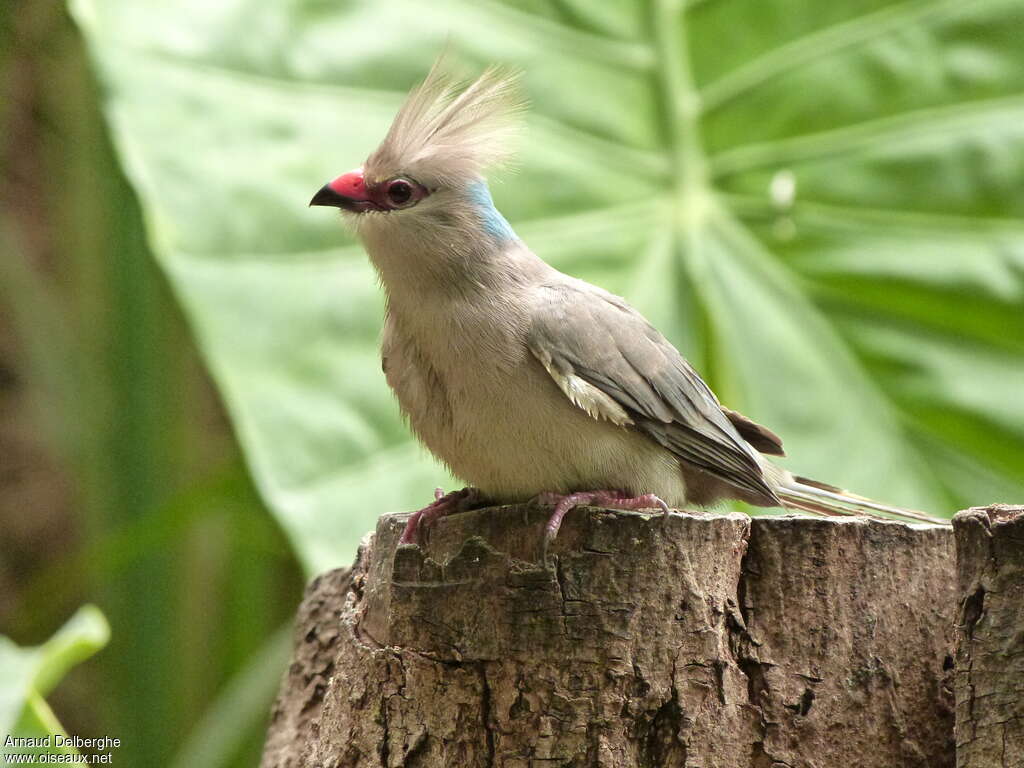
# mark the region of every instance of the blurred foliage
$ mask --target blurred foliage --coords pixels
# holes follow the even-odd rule
[[[403,95],[448,41],[451,68],[470,75],[492,61],[521,67],[533,106],[518,175],[501,177],[494,195],[523,238],[551,264],[627,296],[678,345],[728,403],[783,434],[794,469],[880,498],[946,514],[965,504],[1020,497],[1024,488],[1024,324],[1022,280],[1024,261],[1024,50],[1019,43],[1024,3],[989,0],[845,0],[826,4],[780,0],[659,0],[596,4],[573,0],[443,1],[419,3],[76,0],[72,4],[109,93],[107,112],[122,161],[145,209],[149,241],[176,287],[234,419],[257,483],[311,571],[343,562],[379,512],[419,507],[445,476],[412,442],[383,383],[375,350],[382,304],[371,267],[334,218],[305,204],[321,182],[360,162],[382,136]]]
[[[87,658],[103,647],[109,639],[109,625],[95,606],[84,606],[51,638],[43,645],[35,648],[19,648],[6,638],[0,636],[0,755],[77,752],[73,747],[53,744],[33,749],[5,747],[3,741],[8,734],[18,738],[42,738],[52,734],[67,735],[44,698],[72,666]]]
[[[74,519],[60,522],[74,549],[54,554],[47,545],[19,557],[18,601],[2,627],[25,645],[51,634],[78,601],[96,601],[112,623],[111,647],[75,671],[52,699],[65,726],[122,737],[118,758],[127,765],[252,765],[260,748],[263,719],[287,649],[286,621],[297,598],[296,574],[276,523],[263,508],[211,402],[171,297],[149,258],[152,249],[182,304],[245,450],[247,468],[308,573],[347,562],[378,513],[421,506],[446,474],[413,443],[382,380],[376,349],[383,303],[371,266],[334,216],[305,204],[323,181],[361,162],[382,136],[402,97],[447,44],[450,68],[469,77],[493,61],[519,66],[532,104],[517,174],[502,173],[492,187],[498,204],[528,243],[553,265],[628,297],[683,350],[726,402],[783,434],[793,469],[881,498],[935,511],[1024,496],[1024,57],[1021,0],[837,0],[653,0],[609,3],[569,0],[342,1],[71,0],[103,89],[100,99],[58,0],[0,3],[0,65],[14,95],[0,100],[5,181],[0,300],[15,334],[36,423],[74,489]],[[104,107],[124,182],[97,111]]]
[[[280,627],[287,625],[300,593],[301,575],[286,539],[255,493],[173,299],[147,248],[140,209],[113,156],[81,38],[61,0],[20,0],[0,4],[0,396],[0,631],[27,647],[48,638],[82,601],[97,603],[111,624],[109,647],[75,669],[48,699],[63,726],[77,735],[121,737],[115,764],[168,766],[183,753],[191,766],[252,765],[257,761],[272,694],[286,662]],[[211,745],[210,729],[242,685],[250,696]],[[0,698],[19,693],[0,679]]]

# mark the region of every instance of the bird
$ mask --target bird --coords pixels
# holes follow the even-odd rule
[[[784,455],[782,440],[772,431],[723,404],[669,340],[621,297],[553,268],[530,250],[495,206],[484,173],[509,160],[525,107],[518,73],[492,66],[466,86],[446,74],[439,60],[404,101],[379,147],[362,164],[320,187],[309,204],[339,208],[367,252],[387,298],[380,350],[384,374],[413,433],[467,487],[447,494],[437,489],[434,502],[410,516],[399,541],[414,544],[437,518],[476,505],[533,501],[553,508],[543,534],[545,556],[567,513],[579,506],[659,510],[667,516],[672,508],[710,507],[732,498],[760,507],[779,507],[822,515],[867,515],[942,523],[925,513],[879,503],[829,484],[794,475],[768,458]]]

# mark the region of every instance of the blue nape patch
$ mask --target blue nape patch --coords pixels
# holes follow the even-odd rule
[[[469,199],[476,206],[480,216],[482,225],[487,232],[500,240],[515,239],[516,235],[510,224],[495,207],[487,183],[480,181],[473,184],[469,189]]]

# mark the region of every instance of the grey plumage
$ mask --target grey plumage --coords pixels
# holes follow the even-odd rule
[[[672,344],[621,298],[553,269],[525,247],[494,207],[481,175],[486,167],[506,157],[520,104],[512,80],[491,70],[461,92],[434,67],[426,82],[409,97],[383,143],[362,168],[327,184],[313,201],[345,209],[380,276],[388,298],[382,346],[386,376],[414,433],[459,477],[493,502],[522,501],[546,492],[561,494],[609,488],[635,497],[653,493],[671,505],[710,504],[727,497],[763,506],[783,505],[829,515],[881,511],[920,519],[920,513],[876,504],[834,488],[798,478],[769,462],[761,453],[782,455],[782,443],[773,432],[724,407]]]
[[[741,437],[708,387],[668,341],[625,301],[583,282],[566,280],[562,275],[536,287],[538,295],[528,343],[532,352],[555,377],[576,377],[609,397],[629,419],[618,423],[632,426],[693,467],[733,486],[746,500],[766,507],[781,503],[764,478],[756,451]],[[595,398],[595,411],[604,418],[616,421],[605,413],[606,401]]]

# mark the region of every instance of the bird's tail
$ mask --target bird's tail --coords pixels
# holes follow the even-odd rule
[[[775,490],[784,507],[822,515],[835,516],[849,516],[862,515],[884,519],[898,519],[949,525],[949,520],[940,519],[919,511],[883,504],[858,495],[846,490],[810,479],[793,475],[787,477],[777,485]]]

